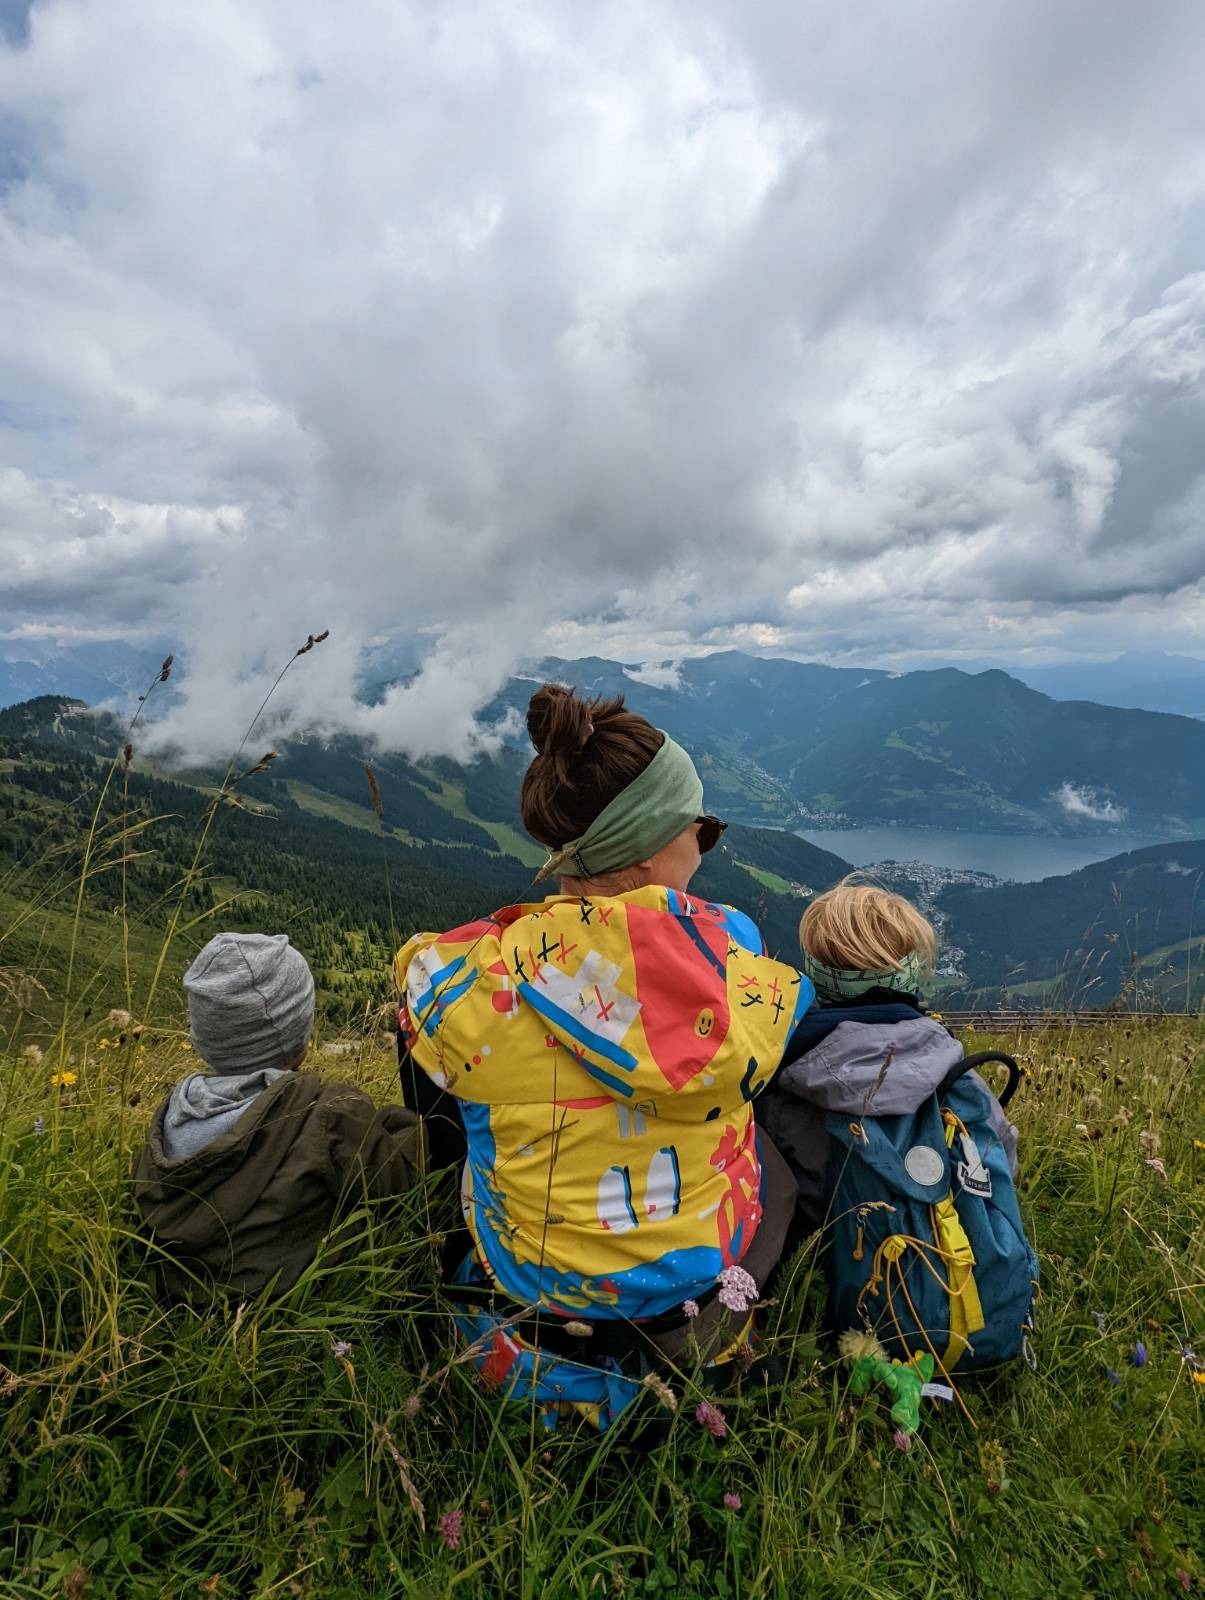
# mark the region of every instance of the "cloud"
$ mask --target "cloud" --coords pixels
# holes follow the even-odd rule
[[[659,689],[678,690],[682,687],[681,662],[667,661],[665,662],[648,662],[638,667],[624,667],[624,675],[634,682]]]
[[[1078,785],[1066,780],[1054,793],[1052,797],[1062,808],[1068,816],[1099,823],[1118,824],[1124,822],[1127,816],[1126,808],[1109,799],[1094,788]]]
[[[725,646],[905,665],[917,651],[1011,655],[1041,643],[1091,651],[1153,643],[1199,649],[1205,623],[1199,536],[1205,501],[1205,276],[1202,272],[1205,15],[1191,0],[1170,0],[1157,29],[1137,10],[922,1],[839,10],[678,0],[588,8],[365,0],[350,18],[315,0],[217,0],[205,7],[147,7],[136,0],[37,0],[0,54],[0,311],[7,334],[0,352],[0,587],[9,628],[155,630],[188,664],[169,732],[198,751],[227,749],[298,642],[327,626],[332,640],[286,674],[273,713],[403,748],[476,749],[475,709],[515,661],[576,646],[649,662]],[[396,636],[417,654],[420,676],[368,708],[356,700],[369,647]]]

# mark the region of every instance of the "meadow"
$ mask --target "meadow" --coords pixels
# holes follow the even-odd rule
[[[438,1175],[402,1205],[359,1215],[360,1246],[350,1262],[317,1261],[285,1300],[190,1311],[156,1301],[154,1249],[137,1232],[127,1181],[154,1105],[196,1062],[188,1046],[177,976],[189,948],[237,911],[251,926],[257,913],[209,875],[206,845],[240,785],[235,762],[192,819],[196,845],[156,858],[154,819],[131,810],[128,755],[99,772],[76,832],[55,792],[40,812],[14,801],[23,841],[0,891],[0,1315],[0,1600],[304,1596],[316,1600],[634,1596],[703,1600],[771,1596],[1061,1597],[1180,1594],[1205,1586],[1205,1024],[1190,1018],[1027,1035],[1017,1046],[1027,1077],[1013,1109],[1022,1131],[1022,1205],[1042,1266],[1033,1362],[958,1385],[962,1406],[928,1401],[914,1447],[902,1453],[877,1396],[853,1397],[842,1365],[819,1333],[824,1305],[815,1245],[788,1261],[762,1314],[766,1351],[782,1356],[782,1381],[769,1386],[750,1372],[716,1396],[690,1370],[672,1373],[601,1438],[581,1423],[546,1435],[533,1412],[485,1393],[453,1339],[436,1263],[453,1204]],[[379,1023],[389,986],[384,968],[323,1021],[311,1065],[396,1100],[395,1057]],[[38,979],[12,961],[13,950],[49,959]],[[378,924],[394,922],[387,876]]]
[[[1028,1079],[1014,1104],[1023,1135],[1023,1205],[1043,1265],[1035,1363],[959,1386],[972,1421],[955,1406],[929,1401],[914,1449],[901,1454],[878,1400],[850,1396],[841,1364],[816,1334],[822,1304],[813,1252],[799,1251],[765,1313],[768,1345],[790,1358],[786,1382],[769,1388],[748,1379],[717,1399],[727,1430],[718,1438],[694,1416],[703,1392],[689,1371],[672,1376],[673,1411],[652,1392],[604,1438],[572,1426],[547,1436],[524,1406],[501,1406],[480,1388],[453,1345],[434,1267],[444,1200],[434,1188],[398,1213],[362,1217],[363,1247],[352,1265],[315,1267],[284,1303],[227,1306],[202,1316],[156,1304],[152,1253],[135,1231],[125,1180],[151,1108],[193,1064],[182,1031],[138,1035],[120,1019],[75,1033],[68,1064],[33,1051],[4,1058],[0,1148],[0,1596],[143,1597],[627,1596],[1102,1596],[1196,1592],[1205,1582],[1204,1364],[1205,1272],[1205,1029],[1189,1021],[1027,1036],[1021,1047]],[[374,1033],[317,1062],[389,1099],[395,1092],[393,1059]]]

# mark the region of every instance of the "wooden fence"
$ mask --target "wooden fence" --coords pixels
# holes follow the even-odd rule
[[[1034,1011],[1019,1009],[966,1010],[940,1010],[941,1019],[954,1030],[970,1029],[987,1033],[1021,1033],[1048,1030],[1072,1029],[1108,1025],[1136,1025],[1175,1019],[1182,1020],[1192,1017],[1205,1021],[1200,1013],[1137,1011],[1104,1008],[1100,1009]]]

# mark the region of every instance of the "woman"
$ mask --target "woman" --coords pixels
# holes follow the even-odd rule
[[[461,1199],[475,1249],[459,1277],[500,1291],[503,1317],[539,1307],[538,1326],[521,1318],[493,1342],[485,1375],[550,1398],[547,1369],[521,1359],[529,1343],[587,1362],[610,1362],[630,1372],[642,1350],[713,1352],[747,1334],[748,1316],[734,1314],[756,1294],[744,1278],[724,1271],[741,1265],[760,1286],[778,1259],[792,1212],[795,1186],[783,1161],[754,1124],[751,1101],[770,1079],[813,990],[796,970],[766,957],[755,925],[741,913],[688,896],[688,882],[726,825],[702,813],[702,785],[685,750],[617,699],[587,701],[559,686],[545,685],[531,698],[526,726],[537,753],[522,782],[521,813],[528,832],[551,851],[536,880],[559,877],[559,893],[442,934],[418,934],[397,956],[403,1037],[417,1066],[458,1102],[468,1140]],[[600,1403],[602,1424],[621,1407],[622,1395],[610,1392]],[[478,1338],[490,1325],[477,1317],[471,1329]]]

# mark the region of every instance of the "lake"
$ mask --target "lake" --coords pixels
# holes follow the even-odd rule
[[[883,826],[852,829],[799,829],[799,836],[861,867],[886,859],[923,861],[936,866],[988,872],[1002,878],[1027,881],[1068,873],[1096,861],[1167,840],[1149,836],[1114,833],[1068,838],[1015,834]]]

